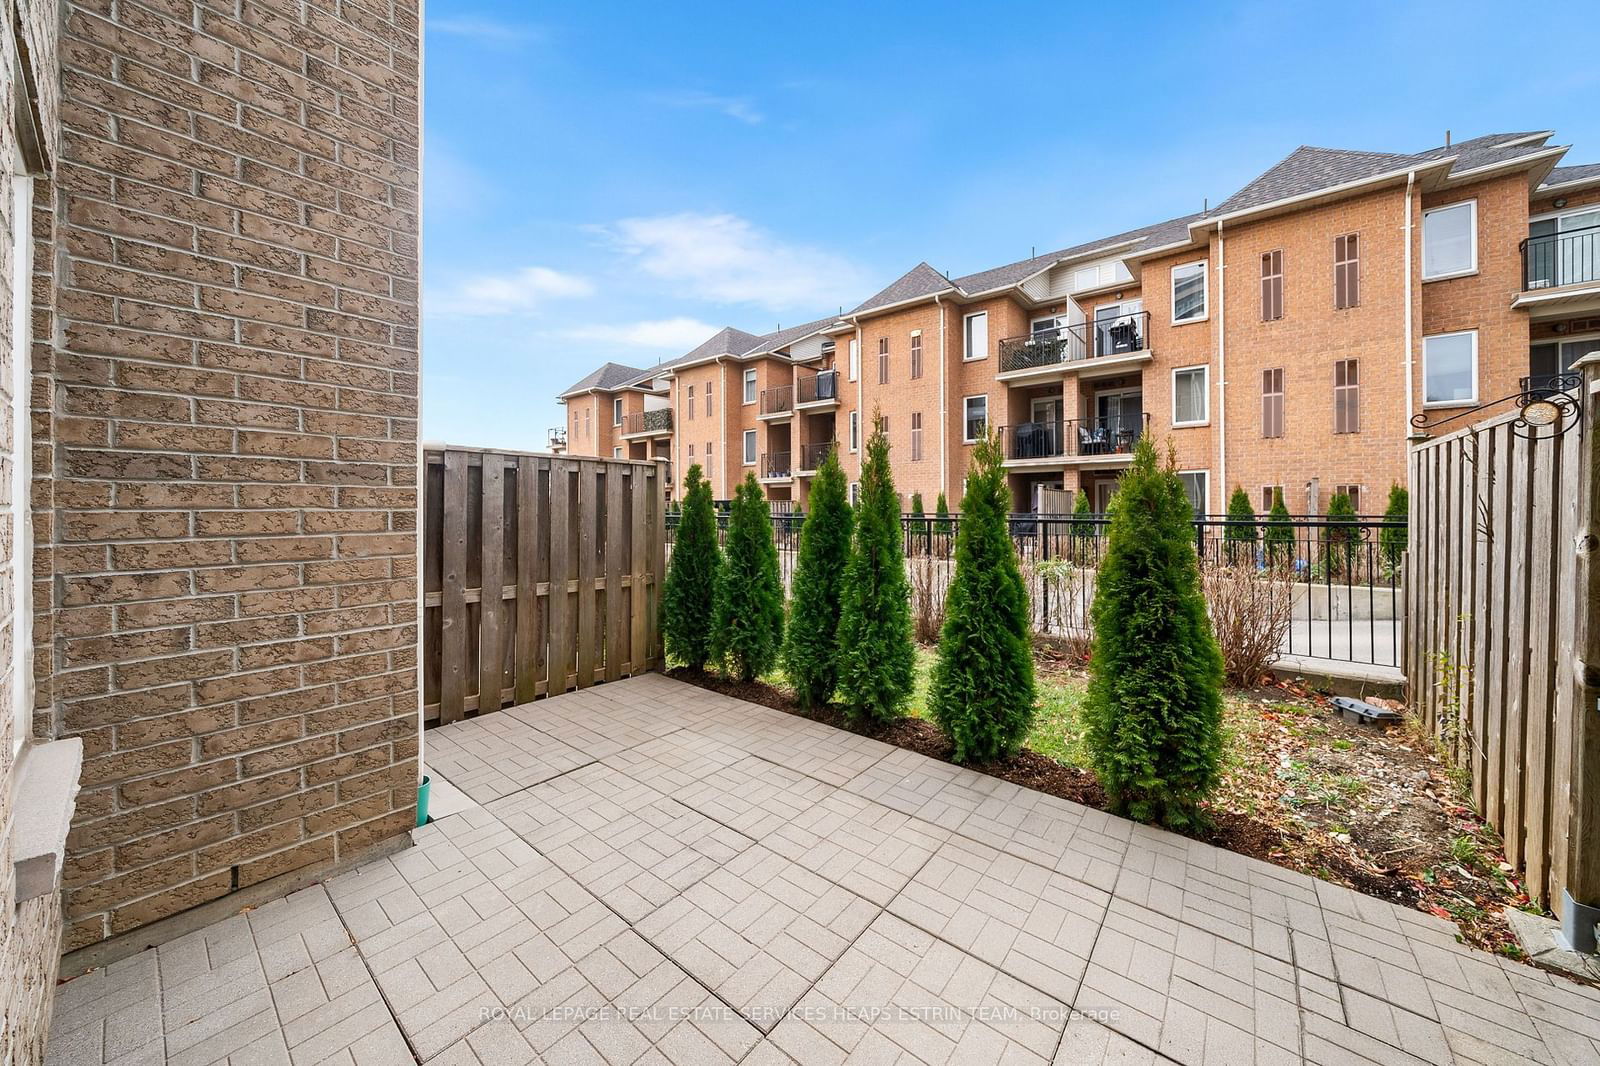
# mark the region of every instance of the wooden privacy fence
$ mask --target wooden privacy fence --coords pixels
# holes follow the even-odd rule
[[[424,723],[441,723],[648,670],[660,661],[657,609],[665,558],[664,487],[670,477],[666,463],[551,456],[442,446],[424,448],[425,512],[423,519]]]
[[[1600,662],[1592,643],[1600,634],[1593,620],[1600,598],[1591,573],[1589,532],[1596,530],[1595,398],[1591,396],[1569,429],[1559,435],[1521,423],[1521,409],[1413,447],[1410,454],[1411,506],[1405,583],[1404,663],[1410,706],[1452,759],[1470,773],[1472,799],[1485,818],[1503,834],[1508,861],[1523,871],[1529,896],[1560,911],[1564,893],[1584,905],[1600,905],[1600,842],[1583,836],[1597,833],[1596,804],[1600,802],[1600,765],[1593,671],[1583,665]],[[1575,397],[1588,394],[1597,377],[1591,368]]]

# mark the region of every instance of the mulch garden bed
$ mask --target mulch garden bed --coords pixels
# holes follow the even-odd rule
[[[1383,729],[1346,723],[1322,698],[1290,683],[1245,693],[1229,692],[1229,721],[1234,757],[1225,768],[1222,784],[1206,805],[1213,824],[1194,836],[1216,846],[1327,880],[1394,903],[1427,911],[1457,922],[1466,941],[1485,950],[1521,955],[1500,910],[1507,905],[1526,906],[1527,899],[1504,860],[1499,839],[1473,812],[1448,766],[1425,739],[1402,727]],[[804,713],[788,691],[760,681],[745,683],[678,668],[669,677],[857,733],[943,761],[950,761],[951,745],[932,722],[909,716],[880,727],[855,728],[835,706]],[[1024,748],[1013,758],[968,768],[1090,807],[1107,809],[1107,796],[1093,774]],[[1078,667],[1046,652],[1038,663],[1041,676],[1082,681]]]

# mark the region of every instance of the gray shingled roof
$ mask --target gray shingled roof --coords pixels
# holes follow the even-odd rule
[[[1546,138],[1534,132],[1492,134],[1412,154],[1361,151],[1302,146],[1217,206],[1216,214],[1228,214],[1352,182],[1417,165],[1453,157],[1452,174],[1543,151]],[[1524,143],[1507,146],[1505,142],[1523,139]]]
[[[1576,165],[1554,168],[1542,184],[1540,188],[1596,178],[1600,178],[1600,163]]]
[[[733,327],[724,327],[710,338],[683,356],[667,362],[656,368],[658,373],[677,366],[688,364],[722,355],[737,355],[749,350],[759,341],[759,337]]]
[[[736,354],[745,355],[760,353],[775,352],[836,322],[838,316],[827,317],[777,331],[757,338],[756,343]]]
[[[888,286],[853,309],[850,314],[859,313],[952,289],[952,282],[924,261],[920,263]]]
[[[1147,247],[1157,247],[1187,238],[1188,223],[1202,217],[1198,214],[1191,214],[1017,262],[957,278],[953,282],[965,294],[976,294],[1014,285],[1062,260],[1086,255],[1100,248],[1111,248],[1137,241]]]
[[[564,397],[596,389],[609,390],[620,388],[635,381],[645,372],[640,369],[608,361],[598,369],[583,378],[560,395]]]

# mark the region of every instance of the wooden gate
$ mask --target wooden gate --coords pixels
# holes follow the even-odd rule
[[[1581,847],[1584,835],[1600,832],[1600,739],[1591,664],[1600,664],[1597,575],[1591,534],[1600,529],[1596,490],[1595,367],[1581,381],[1589,400],[1563,435],[1521,423],[1521,409],[1413,447],[1410,454],[1411,504],[1407,558],[1404,656],[1410,706],[1450,758],[1470,773],[1472,799],[1483,816],[1502,833],[1508,860],[1523,872],[1530,897],[1560,911],[1563,891],[1584,905],[1600,904],[1600,846]]]
[[[664,486],[670,478],[666,462],[567,457],[442,446],[424,449],[425,504],[422,557],[424,598],[423,697],[425,724],[442,723],[649,670],[660,662],[657,607],[665,557]]]

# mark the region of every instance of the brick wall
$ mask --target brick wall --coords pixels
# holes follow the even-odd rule
[[[42,664],[43,723],[85,743],[84,776],[65,872],[66,948],[82,947],[279,875],[345,859],[411,823],[417,773],[415,544],[418,368],[418,11],[408,0],[353,4],[265,2],[220,8],[173,1],[155,5],[66,3],[62,52],[63,151],[52,200],[59,217],[53,356],[37,390],[52,397],[40,462],[54,473],[53,581],[40,607],[52,632]]]

